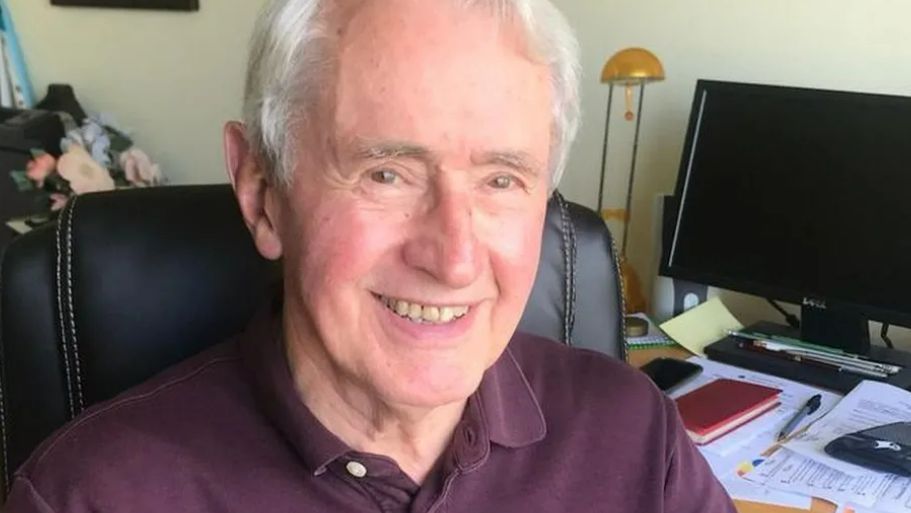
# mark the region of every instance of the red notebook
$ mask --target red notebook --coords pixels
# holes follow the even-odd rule
[[[782,390],[730,379],[717,379],[678,398],[676,402],[685,427],[690,438],[697,444],[706,444],[779,405],[778,398]]]

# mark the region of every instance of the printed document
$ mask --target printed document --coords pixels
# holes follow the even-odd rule
[[[847,395],[825,416],[804,432],[799,434],[783,445],[788,449],[847,474],[865,474],[870,471],[864,468],[832,457],[824,452],[824,447],[831,441],[845,434],[886,424],[903,421],[911,421],[911,392],[883,383],[864,380]]]
[[[704,369],[700,375],[673,392],[671,396],[676,398],[717,379],[724,378],[735,379],[782,390],[779,406],[716,440],[702,447],[707,451],[726,456],[755,441],[764,444],[762,450],[775,444],[778,433],[796,412],[815,394],[821,395],[821,407],[813,414],[804,419],[796,428],[798,430],[822,417],[834,407],[841,399],[842,395],[786,379],[696,357],[690,357],[688,361],[699,365]]]
[[[758,464],[754,470],[746,475],[747,480],[783,491],[818,497],[841,504],[850,503],[866,507],[873,507],[878,499],[898,477],[891,474],[872,472],[856,475],[848,475],[786,449],[779,449],[764,461]]]

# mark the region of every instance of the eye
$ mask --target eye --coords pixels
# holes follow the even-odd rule
[[[516,181],[514,177],[507,175],[499,175],[494,177],[488,182],[490,186],[496,189],[506,190],[510,189],[516,185]]]
[[[398,181],[399,177],[398,173],[389,169],[378,169],[370,172],[369,175],[371,180],[377,183],[388,185],[394,184]]]

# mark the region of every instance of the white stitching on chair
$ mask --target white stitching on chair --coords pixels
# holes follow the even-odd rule
[[[612,258],[614,265],[618,282],[619,301],[621,310],[620,343],[621,356],[624,361],[628,361],[628,351],[626,339],[626,310],[624,278],[620,264],[616,246],[615,239],[611,236],[611,248]]]
[[[0,337],[0,371],[0,375],[3,379],[0,382],[0,451],[2,451],[2,457],[3,471],[2,475],[4,495],[8,495],[10,484],[11,472],[9,468],[8,459],[7,420],[7,414],[5,404],[4,388],[7,381],[6,369],[2,337]],[[3,276],[2,267],[2,259],[0,259],[0,276]],[[0,290],[4,286],[0,283]],[[2,312],[0,312],[0,318],[2,318]]]
[[[62,245],[61,241],[63,232],[66,228],[64,222],[67,215],[72,208],[72,204],[66,207],[61,213],[58,219],[58,224],[55,236],[57,257],[56,266],[56,274],[57,288],[56,292],[58,307],[60,330],[60,340],[63,350],[62,352],[65,366],[66,378],[66,387],[69,400],[68,404],[69,408],[70,418],[75,417],[74,400],[71,385],[72,381],[68,353],[66,326],[62,298]]]
[[[558,191],[554,191],[554,197],[559,209],[561,224],[560,231],[563,245],[564,279],[563,341],[568,347],[573,345],[572,338],[575,322],[576,280],[576,238],[574,225],[564,198]]]
[[[0,383],[0,450],[2,450],[3,477],[4,493],[8,494],[10,483],[11,472],[9,468],[7,448],[8,442],[6,424],[7,426],[5,402],[2,383]],[[6,377],[4,371],[4,382]],[[3,345],[0,345],[1,350]]]
[[[73,358],[73,365],[75,369],[76,376],[77,394],[79,410],[81,412],[84,407],[78,343],[77,336],[73,294],[73,273],[72,269],[73,257],[73,231],[72,227],[75,214],[75,209],[78,196],[74,196],[71,201],[71,208],[70,215],[67,221],[68,226],[67,231],[67,269],[68,307],[70,315],[70,323]]]

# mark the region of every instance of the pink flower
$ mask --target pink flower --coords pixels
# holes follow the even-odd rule
[[[56,164],[56,160],[49,154],[45,153],[28,162],[26,169],[26,176],[31,180],[36,183],[39,188],[43,187],[45,179],[55,170]]]
[[[145,187],[159,185],[162,181],[162,177],[160,169],[157,164],[153,164],[149,156],[139,148],[133,147],[128,150],[120,154],[119,161],[128,182],[137,187]]]
[[[83,147],[76,145],[71,145],[68,151],[60,157],[57,165],[58,173],[67,180],[74,193],[79,194],[102,191],[113,190],[115,186],[114,182],[107,170],[97,163]]]
[[[52,193],[50,196],[50,200],[51,204],[50,207],[51,211],[57,211],[62,209],[67,203],[70,197],[61,193]]]

